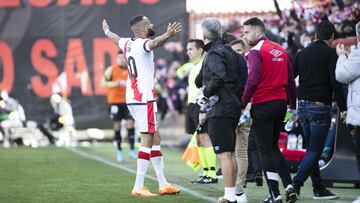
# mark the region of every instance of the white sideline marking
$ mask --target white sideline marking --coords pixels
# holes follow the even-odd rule
[[[87,158],[92,159],[111,166],[115,167],[127,172],[134,174],[136,174],[136,171],[130,168],[120,165],[114,163],[98,156],[93,155],[77,149],[75,148],[66,148],[70,151],[76,154]],[[173,184],[173,183],[171,184],[179,188],[183,192],[187,193],[195,197],[205,200],[209,202],[215,202],[218,200],[216,199],[211,197],[207,197],[206,195],[199,193],[187,188],[177,184]],[[147,175],[146,174],[146,178],[156,181],[157,181],[157,178],[153,176]]]

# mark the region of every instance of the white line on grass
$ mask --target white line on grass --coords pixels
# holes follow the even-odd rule
[[[115,167],[130,173],[135,174],[136,174],[136,170],[120,165],[114,163],[101,157],[93,155],[77,149],[75,148],[66,148],[69,150],[74,153],[87,158],[92,159],[111,166]],[[207,197],[207,196],[198,192],[196,192],[183,186],[176,184],[172,184],[175,186],[181,189],[181,191],[182,191],[191,195],[198,198],[211,202],[216,202],[217,199],[211,197]],[[154,177],[149,175],[146,175],[147,178],[152,180],[157,181],[157,178]]]

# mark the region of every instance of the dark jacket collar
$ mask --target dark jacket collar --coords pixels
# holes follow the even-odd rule
[[[313,43],[315,44],[319,44],[328,45],[324,40],[317,40]]]
[[[210,42],[203,46],[203,49],[207,52],[209,49],[217,44],[223,44],[223,40],[220,38],[218,38]]]

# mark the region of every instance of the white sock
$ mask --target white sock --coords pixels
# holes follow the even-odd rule
[[[144,180],[148,167],[150,156],[150,148],[142,147],[140,147],[138,153],[137,165],[137,169],[136,178],[134,186],[134,190],[137,191],[143,188],[144,184]]]
[[[225,187],[224,198],[232,202],[236,200],[235,187]]]
[[[160,145],[156,145],[158,146],[153,146],[151,149],[151,161],[155,171],[159,184],[160,187],[163,187],[168,185],[168,183],[165,177],[163,170],[164,166],[163,162],[163,158],[162,154],[160,150]]]

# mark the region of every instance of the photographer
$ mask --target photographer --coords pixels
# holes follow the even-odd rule
[[[205,45],[203,48],[207,53],[202,66],[203,75],[204,96],[203,101],[208,101],[211,96],[217,95],[220,99],[214,105],[210,111],[205,114],[208,122],[208,132],[216,154],[220,161],[224,180],[225,195],[218,200],[218,202],[236,202],[235,188],[235,184],[237,172],[237,166],[234,153],[235,149],[235,143],[236,136],[235,132],[241,111],[241,105],[240,101],[242,93],[239,83],[240,73],[239,67],[236,63],[236,58],[231,48],[225,45],[221,37],[221,25],[219,21],[213,18],[209,18],[202,22],[202,27]],[[204,113],[200,113],[199,120],[203,123],[205,119]]]

